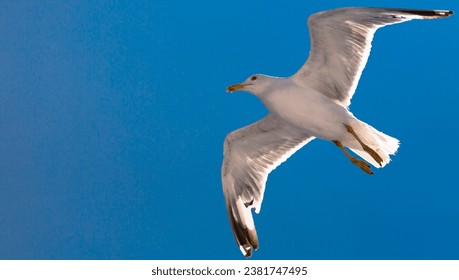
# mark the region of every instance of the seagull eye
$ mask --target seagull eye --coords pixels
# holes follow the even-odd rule
[[[257,78],[257,76],[252,76],[250,80],[253,81],[255,81]]]

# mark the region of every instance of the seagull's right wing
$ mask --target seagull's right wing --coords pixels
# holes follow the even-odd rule
[[[268,115],[255,123],[232,132],[226,137],[224,144],[224,158],[222,168],[222,181],[228,214],[233,233],[241,251],[246,257],[250,257],[253,249],[258,249],[258,239],[253,220],[251,208],[255,209],[256,214],[260,211],[263,195],[268,174],[294,153],[314,138],[306,133],[286,124],[272,115]]]
[[[360,77],[369,57],[373,35],[378,28],[388,25],[409,21],[413,19],[430,19],[447,17],[453,14],[453,11],[441,10],[418,10],[374,8],[342,8],[318,13],[311,15],[308,21],[311,44],[310,54],[307,61],[302,67],[292,78],[299,83],[313,88],[344,106],[348,106],[358,84]]]

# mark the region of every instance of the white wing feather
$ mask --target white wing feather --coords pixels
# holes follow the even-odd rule
[[[299,149],[314,138],[303,132],[284,123],[272,115],[268,115],[257,122],[232,132],[226,137],[224,147],[224,158],[222,168],[222,182],[230,223],[237,242],[244,256],[250,256],[253,249],[258,249],[258,240],[251,209],[258,213],[262,203],[265,186],[268,174]]]
[[[418,10],[371,8],[342,8],[313,14],[308,21],[311,45],[310,53],[307,61],[302,67],[292,78],[298,82],[310,87],[335,100],[340,104],[346,107],[350,105],[350,101],[355,91],[363,70],[370,54],[372,40],[375,32],[378,28],[388,25],[409,21],[413,19],[430,19],[450,16],[453,12],[442,10]]]

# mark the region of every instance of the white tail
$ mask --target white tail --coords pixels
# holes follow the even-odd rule
[[[379,131],[367,124],[360,121],[356,128],[354,125],[354,129],[363,142],[375,151],[383,160],[382,164],[380,165],[365,151],[358,145],[358,149],[354,144],[351,150],[362,158],[376,167],[379,168],[383,167],[390,162],[390,155],[394,155],[397,151],[400,143],[398,139],[394,138],[383,133]]]

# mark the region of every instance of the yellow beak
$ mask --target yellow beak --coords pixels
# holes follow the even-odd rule
[[[240,90],[241,90],[247,85],[241,84],[234,84],[229,86],[228,86],[226,91],[228,92],[232,92]]]

